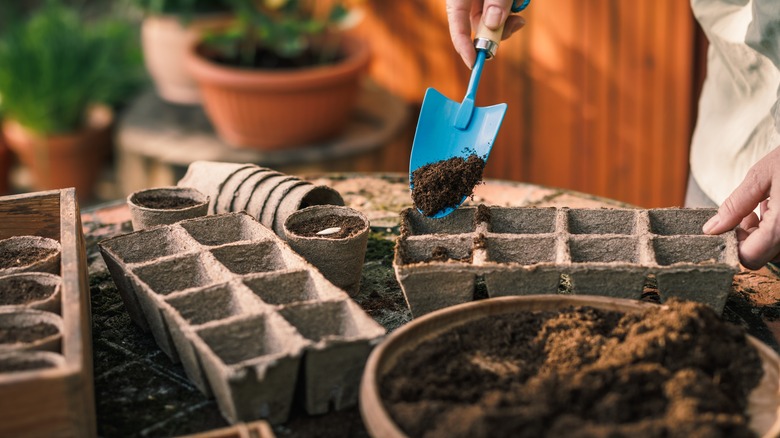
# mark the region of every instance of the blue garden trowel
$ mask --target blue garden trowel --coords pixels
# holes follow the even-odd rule
[[[503,32],[503,26],[495,32],[481,24],[476,33],[474,43],[477,50],[477,58],[473,67],[466,94],[463,101],[459,103],[449,99],[433,88],[428,88],[423,101],[411,152],[409,172],[410,188],[414,187],[413,175],[414,171],[425,165],[458,157],[466,159],[471,155],[476,155],[486,162],[507,109],[507,105],[502,103],[487,107],[475,107],[475,98],[485,60],[492,58],[495,54]],[[440,210],[429,217],[440,218],[449,214],[467,199],[467,194],[455,205]],[[512,11],[517,12],[525,8],[530,1],[526,0],[518,7],[513,6]]]

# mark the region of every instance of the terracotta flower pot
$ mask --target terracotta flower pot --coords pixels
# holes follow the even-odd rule
[[[367,68],[370,59],[368,45],[361,40],[345,36],[343,43],[345,58],[341,63],[296,70],[248,70],[216,64],[199,55],[199,46],[195,46],[187,54],[187,66],[199,85],[207,114],[222,139],[235,147],[271,150],[305,145],[335,136],[346,126],[360,90],[360,80]]]
[[[138,191],[128,196],[127,203],[130,210],[132,224],[135,231],[162,225],[172,224],[181,220],[204,216],[208,213],[209,197],[196,189],[187,187],[160,187]]]
[[[2,126],[9,148],[18,156],[20,161],[33,173],[35,189],[42,190],[75,187],[80,198],[88,198],[92,193],[94,184],[98,179],[111,144],[110,131],[114,117],[113,111],[108,106],[96,106],[90,111],[86,126],[78,132],[49,135],[41,135],[30,131],[13,120],[5,120]]]
[[[315,205],[292,213],[284,223],[284,232],[290,247],[318,269],[329,281],[352,296],[358,294],[367,245],[370,222],[363,213],[345,206]]]
[[[201,99],[197,84],[185,66],[185,54],[205,30],[229,20],[230,16],[222,15],[206,15],[193,17],[186,25],[179,16],[167,15],[150,15],[143,20],[141,31],[142,46],[146,68],[154,82],[157,92],[162,99],[175,104],[199,104]]]

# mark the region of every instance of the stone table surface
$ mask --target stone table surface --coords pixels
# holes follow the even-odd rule
[[[151,334],[143,332],[131,322],[96,245],[101,240],[131,231],[129,212],[123,200],[86,209],[81,214],[87,245],[92,305],[95,391],[99,435],[104,437],[125,436],[151,437],[184,435],[228,426],[220,414],[214,399],[205,397],[186,377],[180,364],[173,364],[157,346]],[[409,321],[410,316],[392,267],[394,240],[398,233],[398,213],[411,204],[406,176],[397,174],[328,174],[304,177],[312,182],[329,185],[341,193],[347,205],[363,212],[369,217],[372,226],[359,294],[353,298],[372,317],[391,331]],[[746,328],[748,332],[780,352],[780,276],[765,268],[759,271],[741,271],[736,275],[723,317]],[[576,192],[508,181],[489,180],[475,188],[474,197],[466,203],[518,207],[522,206],[588,208],[599,207],[632,207],[619,202]],[[356,407],[345,411],[313,417],[294,411],[288,423],[273,427],[276,436],[368,437]]]

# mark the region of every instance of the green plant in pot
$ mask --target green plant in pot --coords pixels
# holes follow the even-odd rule
[[[132,0],[145,14],[141,26],[141,40],[146,69],[152,79],[158,95],[168,103],[187,105],[199,104],[201,99],[196,82],[185,68],[184,61],[185,53],[206,30],[226,23],[232,16],[226,3],[221,0]]]
[[[88,23],[83,22],[75,11],[51,1],[0,38],[0,110],[4,116],[2,130],[9,147],[30,170],[37,189],[75,187],[80,197],[85,198],[90,195],[110,146],[110,130],[113,120],[112,106],[135,91],[141,77],[140,58],[132,30],[122,23],[104,19]]]
[[[335,137],[346,127],[360,91],[361,80],[369,64],[369,49],[365,42],[342,31],[343,27],[356,15],[349,12],[344,3],[334,1],[272,0],[261,1],[245,0],[228,0],[236,16],[235,22],[207,35],[188,52],[187,65],[200,87],[206,111],[218,134],[224,141],[235,147],[271,150],[308,145]]]

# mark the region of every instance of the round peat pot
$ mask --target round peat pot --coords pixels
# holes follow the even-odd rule
[[[161,225],[171,224],[182,220],[205,216],[208,210],[210,198],[195,188],[172,186],[147,189],[135,192],[128,196],[127,203],[130,210],[133,229],[137,231]]]
[[[61,277],[48,273],[30,272],[7,275],[0,277],[0,310],[7,306],[14,308],[27,308],[61,314]]]
[[[20,351],[0,354],[0,375],[8,373],[37,372],[66,366],[65,365],[65,358],[60,354],[47,351]]]
[[[6,275],[24,272],[42,272],[56,274],[60,273],[61,246],[59,242],[53,239],[37,236],[14,236],[0,241],[0,275]]]
[[[199,161],[194,161],[188,166],[187,171],[183,177],[178,181],[177,186],[182,187],[190,187],[200,191],[210,198],[208,214],[215,214],[216,202],[219,194],[227,180],[235,173],[245,168],[254,166],[248,164],[225,162]]]
[[[344,202],[339,192],[327,186],[306,183],[292,188],[284,197],[276,210],[273,227],[276,234],[285,237],[284,224],[287,218],[294,212],[307,207],[315,205],[332,205],[343,206]]]
[[[367,244],[370,222],[363,213],[348,207],[331,205],[314,205],[290,214],[284,223],[284,233],[291,248],[317,268],[330,282],[346,291],[351,297],[358,293]]]
[[[4,310],[0,312],[0,352],[34,350],[61,353],[62,332],[63,328],[62,318],[54,313],[35,310],[24,310],[20,311]]]
[[[496,428],[513,425],[544,434],[530,427],[546,428],[561,420],[566,427],[580,427],[600,420],[562,415],[558,407],[568,407],[577,402],[603,408],[600,417],[610,419],[634,400],[659,396],[660,390],[679,400],[676,412],[696,412],[697,401],[685,397],[702,397],[708,387],[718,397],[726,397],[726,384],[730,393],[740,393],[743,387],[735,385],[741,381],[758,381],[746,400],[749,428],[760,437],[776,437],[780,432],[780,357],[766,345],[733,327],[727,328],[709,308],[695,307],[690,303],[659,305],[624,299],[590,296],[528,295],[487,299],[442,309],[418,318],[389,335],[370,355],[362,377],[360,392],[360,410],[369,434],[375,438],[406,437],[406,433],[389,412],[394,412],[421,427],[451,427],[456,423],[461,436],[469,436],[471,421],[486,418],[484,409],[500,406],[503,414],[494,414]],[[620,333],[639,343],[625,344],[614,337],[595,339],[592,344],[572,337],[583,327],[591,327],[590,334],[602,332],[596,327],[618,327],[618,320],[625,322]],[[704,354],[723,343],[741,349],[743,361],[732,355],[724,355],[717,378],[701,370],[712,365],[712,354]],[[641,362],[642,354],[665,358],[662,363],[667,364],[673,352],[684,361],[677,372],[651,361]],[[585,361],[588,345],[608,351],[601,362],[597,356]],[[445,401],[449,390],[457,391],[456,407],[447,411]],[[496,431],[482,421],[477,428],[489,436],[505,434],[507,430]],[[763,375],[753,368],[744,368],[739,375],[733,367],[760,361]],[[698,339],[709,334],[712,327],[719,329],[718,339],[710,337],[703,346]],[[642,319],[604,313],[611,311],[623,313],[644,313]],[[540,364],[545,363],[546,375],[527,374]],[[550,311],[549,324],[531,312]],[[573,372],[558,373],[553,367],[567,364]],[[668,415],[673,406],[656,408],[660,415]],[[431,429],[411,431],[410,435],[430,433]],[[559,395],[570,402],[562,403],[552,401]],[[646,413],[640,406],[633,406],[633,413]],[[695,360],[708,363],[697,371]],[[702,348],[687,349],[698,340]],[[565,317],[552,319],[557,313],[566,311]],[[436,381],[427,386],[422,382],[429,378]],[[533,387],[524,387],[523,380],[534,383]],[[539,420],[521,422],[520,416]],[[663,327],[674,327],[674,331],[658,331]],[[619,409],[611,410],[611,403],[621,404]],[[426,406],[439,410],[432,416]],[[501,420],[508,412],[513,421]],[[655,320],[655,329],[644,324]],[[701,425],[711,423],[700,416]],[[448,430],[435,430],[446,437]],[[460,376],[457,382],[447,376]],[[490,389],[479,386],[485,382]]]

